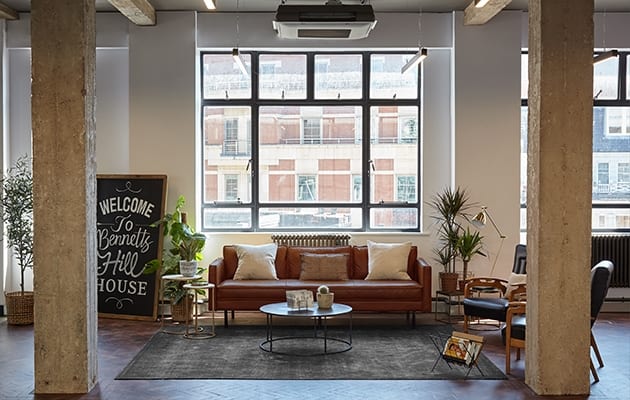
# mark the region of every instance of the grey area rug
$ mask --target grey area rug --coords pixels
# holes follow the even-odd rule
[[[458,364],[447,364],[443,359],[431,370],[439,354],[430,337],[448,337],[452,329],[447,326],[423,325],[415,328],[403,327],[355,327],[352,333],[352,349],[343,353],[313,356],[278,355],[263,351],[258,347],[266,338],[265,326],[237,326],[216,328],[217,336],[206,340],[190,340],[178,335],[156,333],[145,346],[115,379],[132,380],[171,379],[241,379],[264,380],[279,379],[302,380],[402,380],[477,379],[507,379],[502,371],[481,353],[478,362],[482,374],[474,367],[466,378],[468,368]],[[273,349],[277,351],[296,352],[303,354],[323,349],[323,340],[301,339],[274,342]],[[312,328],[290,328],[274,326],[274,337],[312,334]],[[329,336],[343,338],[346,332],[337,328],[329,328]],[[340,343],[328,341],[328,350],[339,350]]]

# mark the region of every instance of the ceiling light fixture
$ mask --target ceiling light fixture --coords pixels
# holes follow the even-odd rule
[[[237,0],[236,5],[237,10],[236,21],[236,41],[237,39],[236,47],[233,48],[232,52],[232,56],[235,62],[245,77],[249,77],[249,73],[243,60],[240,55],[239,46],[239,39],[240,35],[239,24],[239,0]]]
[[[241,57],[240,58],[240,53],[238,47],[236,47],[232,49],[232,56],[235,62],[241,71],[245,76],[249,76],[249,73]]]
[[[477,8],[481,8],[485,6],[489,1],[490,0],[475,0],[475,7]]]
[[[401,69],[401,74],[405,73],[412,68],[417,66],[427,58],[428,54],[428,49],[421,47],[422,27],[421,25],[422,13],[420,8],[418,15],[418,28],[419,32],[418,45],[419,50],[412,58],[407,61],[405,65]]]
[[[618,50],[608,50],[610,51],[606,51],[599,54],[594,57],[593,62],[595,64],[606,60],[611,58],[618,57]]]
[[[208,10],[216,10],[216,6],[214,0],[204,0],[205,5]]]

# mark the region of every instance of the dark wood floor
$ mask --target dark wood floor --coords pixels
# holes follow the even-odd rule
[[[508,380],[496,381],[463,380],[455,381],[341,381],[262,381],[240,380],[174,380],[118,381],[114,379],[159,327],[160,323],[106,319],[99,319],[99,384],[87,395],[34,395],[33,360],[33,327],[8,326],[5,319],[0,319],[0,400],[52,399],[107,399],[111,400],[132,399],[137,400],[152,399],[186,400],[197,399],[339,399],[453,399],[534,399],[543,398],[534,394],[524,383],[524,361],[513,361],[512,374]],[[591,384],[591,396],[562,396],[568,399],[630,399],[630,314],[602,313],[594,330],[605,364],[604,368],[599,369],[600,382]],[[504,354],[499,331],[479,332],[487,338],[484,353],[498,366],[504,370]],[[370,324],[376,320],[394,324],[405,323],[404,315],[359,315],[354,316],[356,330],[363,324]],[[263,324],[265,320],[256,313],[237,314],[235,324]],[[418,316],[418,330],[422,330],[422,324],[435,324],[432,314]],[[219,317],[216,322],[223,323]]]

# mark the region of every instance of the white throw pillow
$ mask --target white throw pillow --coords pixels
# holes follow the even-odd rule
[[[527,279],[527,275],[525,274],[517,274],[513,272],[512,272],[508,280],[506,294],[505,293],[505,298],[509,298],[510,295],[513,290],[516,289],[517,285],[522,284],[526,284]]]
[[[365,279],[368,280],[411,280],[410,276],[407,274],[408,258],[412,244],[411,242],[399,243],[377,243],[367,240],[368,250],[368,274]]]
[[[234,245],[238,259],[238,266],[233,279],[236,280],[252,280],[256,279],[269,280],[277,280],[275,265],[275,261],[277,249],[277,244],[273,243],[264,245]]]

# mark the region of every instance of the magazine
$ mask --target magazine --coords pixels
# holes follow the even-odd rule
[[[452,361],[464,363],[465,365],[469,366],[476,360],[479,353],[480,353],[483,341],[483,337],[454,331],[451,336],[447,340],[442,354],[444,358]]]

